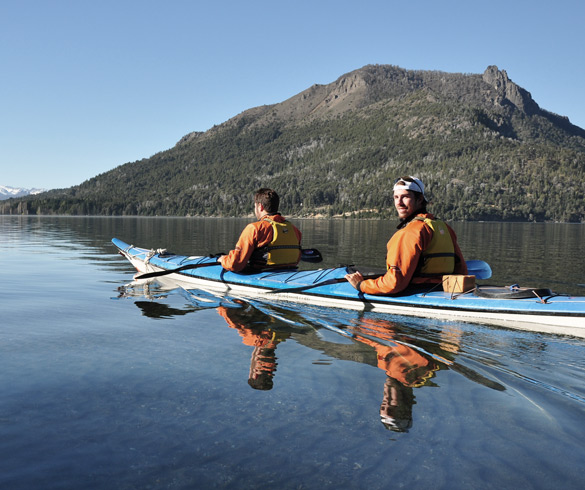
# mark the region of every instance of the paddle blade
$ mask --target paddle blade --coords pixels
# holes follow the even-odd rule
[[[468,274],[476,276],[477,279],[489,279],[492,275],[492,271],[490,266],[486,262],[479,260],[467,260],[466,262],[468,270]]]
[[[301,259],[302,261],[314,263],[321,262],[323,259],[320,252],[316,249],[302,249],[301,252]]]

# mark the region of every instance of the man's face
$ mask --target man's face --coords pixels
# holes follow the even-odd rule
[[[257,219],[260,219],[261,217],[261,207],[260,203],[255,202],[254,207],[254,212]]]
[[[414,193],[411,191],[402,189],[394,190],[394,204],[400,219],[404,219],[410,216],[420,209],[422,197],[416,198]]]

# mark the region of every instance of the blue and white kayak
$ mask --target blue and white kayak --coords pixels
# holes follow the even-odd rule
[[[528,289],[526,295],[515,292],[506,293],[504,288],[485,288],[481,286],[467,292],[455,294],[436,289],[411,291],[397,295],[371,295],[360,293],[343,279],[348,269],[344,267],[304,270],[288,270],[253,273],[235,273],[224,270],[213,257],[175,255],[162,250],[158,251],[135,247],[115,238],[111,241],[141,274],[166,272],[156,279],[160,282],[174,281],[179,286],[194,288],[232,297],[267,298],[328,307],[381,312],[391,314],[454,320],[496,325],[535,331],[585,337],[585,297],[575,297],[557,294],[545,289]]]

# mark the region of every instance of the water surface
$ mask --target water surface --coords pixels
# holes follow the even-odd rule
[[[0,385],[4,394],[0,402],[0,488],[122,488],[451,488],[581,488],[585,479],[585,340],[456,322],[218,298],[202,292],[196,296],[154,283],[140,288],[128,287],[134,271],[109,242],[114,235],[136,245],[198,255],[231,249],[246,220],[138,218],[32,218],[0,217],[2,285],[0,289]],[[493,266],[493,283],[530,285],[583,294],[584,272],[583,260],[584,226],[545,224],[454,223],[465,257],[485,259]],[[381,265],[392,224],[378,221],[302,221],[305,246],[320,249],[327,265],[348,264]]]

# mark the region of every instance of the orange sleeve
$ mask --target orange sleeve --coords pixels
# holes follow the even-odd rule
[[[359,291],[369,294],[390,294],[400,292],[408,287],[419,263],[422,251],[426,249],[432,238],[432,231],[421,221],[410,222],[405,228],[398,231],[392,236],[387,245],[387,254],[386,261],[388,270],[382,277],[362,281],[359,286]]]
[[[230,318],[230,311],[234,311],[233,309],[229,309],[220,305],[217,309],[218,314],[223,317],[229,327],[237,330],[242,339],[242,344],[249,346],[262,346],[268,344],[272,339],[272,334],[270,330],[257,331],[235,321]]]
[[[377,354],[377,367],[385,371],[387,375],[398,381],[408,387],[409,382],[406,378],[408,374],[414,369],[427,367],[430,363],[429,360],[411,348],[407,346],[399,344],[392,346],[381,344],[373,340],[362,337],[358,335],[357,340],[374,348]]]
[[[268,245],[273,240],[273,231],[272,226],[269,222],[260,220],[256,222],[248,224],[242,232],[236,244],[235,248],[222,258],[222,265],[224,269],[235,272],[238,272],[244,269],[248,263],[254,250]]]
[[[235,248],[222,258],[222,265],[224,269],[236,272],[243,270],[246,266],[252,254],[258,243],[258,222],[247,224],[242,232],[236,244]]]

